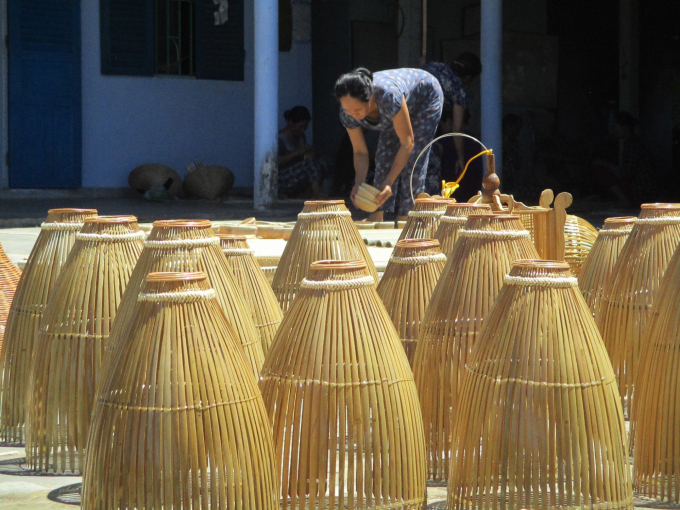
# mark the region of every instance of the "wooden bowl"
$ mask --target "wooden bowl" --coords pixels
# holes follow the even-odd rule
[[[354,203],[358,208],[367,212],[372,212],[377,211],[378,207],[375,201],[364,198],[362,195],[358,194],[355,196]]]

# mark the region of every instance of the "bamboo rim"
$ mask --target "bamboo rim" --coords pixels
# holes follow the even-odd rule
[[[29,375],[26,402],[26,456],[28,465],[38,472],[79,473],[83,470],[84,453],[97,391],[106,368],[102,363],[103,346],[108,336],[124,291],[143,247],[141,232],[134,216],[115,216],[84,222],[54,287],[40,324]]]
[[[283,316],[278,301],[264,272],[254,257],[254,252],[249,246],[244,236],[230,235],[219,235],[222,250],[233,273],[235,281],[242,294],[244,302],[248,307],[252,315],[253,321],[258,331],[264,354],[266,356]]]
[[[277,472],[270,425],[250,364],[243,355],[239,340],[215,298],[181,302],[163,299],[165,295],[214,292],[207,282],[211,275],[182,272],[168,273],[156,272],[146,277],[140,293],[160,298],[136,303],[128,338],[116,352],[96,406],[87,450],[88,460],[83,481],[83,508],[87,510],[117,508],[239,508],[245,510],[275,510],[278,506]]]
[[[537,285],[504,285],[487,315],[479,338],[468,360],[453,429],[453,451],[448,488],[449,509],[548,508],[633,509],[633,499],[622,409],[613,371],[593,318],[576,286],[544,285],[545,281],[560,281],[574,278],[569,265],[560,261],[515,261],[508,277],[512,279],[537,280]]]
[[[458,233],[460,229],[465,223],[469,214],[491,214],[491,207],[487,204],[452,203],[454,204],[448,204],[445,214],[440,219],[440,223],[434,236],[440,242],[442,253],[449,256],[453,248],[458,237]]]
[[[282,322],[263,368],[260,387],[272,423],[281,483],[281,509],[342,508],[421,510],[425,495],[425,459],[421,415],[411,371],[393,325],[372,285],[342,286],[338,284],[372,278],[365,261],[322,260],[313,262],[307,279],[328,286],[326,290],[302,287]]]
[[[120,347],[119,342],[129,336],[130,319],[137,302],[137,297],[144,284],[144,279],[150,272],[190,272],[201,271],[207,274],[210,286],[215,289],[218,301],[234,330],[235,336],[240,339],[244,354],[251,364],[253,372],[257,378],[264,359],[264,354],[260,335],[255,325],[250,307],[242,298],[231,268],[220,246],[220,241],[213,231],[210,221],[200,219],[180,220],[157,220],[144,243],[144,248],[120,303],[120,307],[110,335],[105,345],[105,357],[111,360],[112,352]]]
[[[2,350],[0,354],[0,438],[7,443],[16,444],[24,443],[24,432],[27,389],[35,342],[40,322],[46,306],[49,302],[48,298],[71,249],[75,242],[76,230],[51,230],[42,228],[31,251],[17,287],[8,316]],[[69,224],[76,225],[80,230],[85,219],[97,213],[95,209],[51,209],[48,213],[45,223]]]
[[[451,435],[465,366],[493,301],[504,284],[504,278],[517,259],[538,259],[538,254],[528,235],[523,229],[519,216],[507,214],[471,214],[461,230],[433,291],[423,319],[413,366],[414,375],[422,408],[428,451],[428,479],[442,481],[448,480],[452,452]],[[466,231],[480,233],[480,235],[460,235]]]
[[[399,240],[406,239],[428,239],[433,238],[440,224],[440,219],[446,213],[447,207],[451,204],[451,200],[428,198],[417,198],[414,202],[414,207],[409,213],[405,224],[400,234]]]
[[[635,381],[644,349],[643,340],[647,322],[651,318],[662,278],[680,240],[680,222],[646,223],[639,220],[680,218],[680,204],[643,204],[639,215],[613,266],[611,278],[605,284],[595,317],[616,374],[625,412],[629,414],[633,399]]]

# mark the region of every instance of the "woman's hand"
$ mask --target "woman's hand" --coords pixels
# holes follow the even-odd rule
[[[380,185],[381,192],[375,199],[376,202],[379,208],[391,197],[392,193],[391,184],[384,182]]]

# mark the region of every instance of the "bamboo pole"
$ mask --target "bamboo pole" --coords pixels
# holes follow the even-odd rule
[[[83,510],[142,509],[210,509],[273,510],[278,508],[277,474],[271,432],[263,402],[252,374],[250,361],[244,357],[240,343],[216,299],[216,291],[208,286],[206,273],[152,273],[147,275],[130,317],[131,326],[116,352],[96,406],[88,447],[88,460],[83,481]]]
[[[14,444],[24,444],[24,432],[26,392],[33,353],[35,338],[51,291],[74,243],[76,234],[82,228],[84,219],[96,216],[97,211],[93,209],[50,209],[48,214],[29,256],[17,288],[8,317],[2,351],[0,355],[0,397],[1,401],[0,424],[0,437],[2,441]]]

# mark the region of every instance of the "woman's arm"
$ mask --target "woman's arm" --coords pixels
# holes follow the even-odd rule
[[[351,129],[347,127],[347,131],[353,148],[353,154],[355,173],[355,182],[350,197],[353,203],[357,192],[360,185],[365,182],[369,167],[369,155],[362,128],[360,127]]]
[[[400,111],[393,117],[393,124],[397,135],[400,141],[400,147],[396,155],[391,168],[385,179],[380,185],[381,192],[376,198],[379,207],[392,195],[391,187],[399,175],[404,169],[410,157],[414,147],[414,136],[406,99],[402,95],[402,105]]]
[[[465,112],[465,108],[458,104],[455,104],[453,108],[453,114],[452,131],[455,133],[462,133]],[[459,175],[463,171],[465,164],[464,144],[464,140],[462,137],[458,136],[454,138],[454,143],[457,153],[457,160],[456,169]]]

